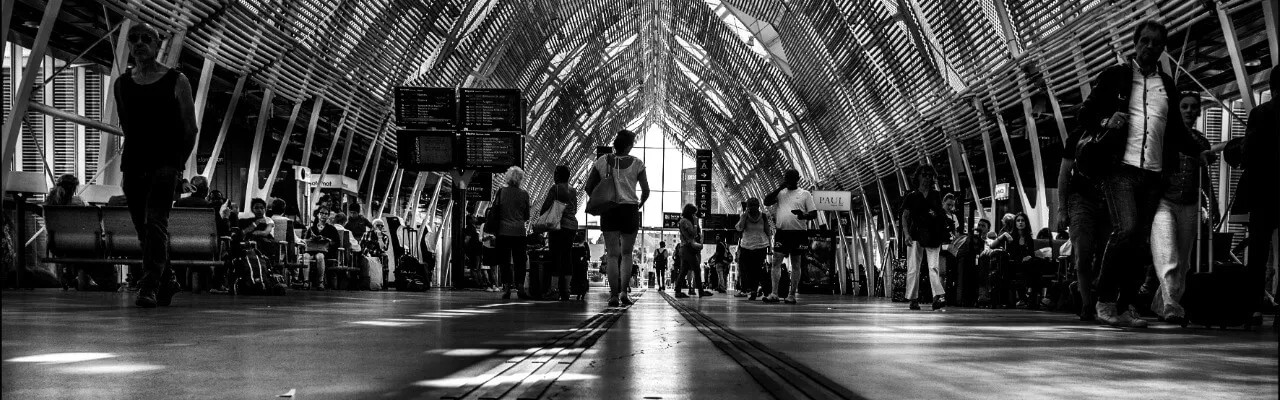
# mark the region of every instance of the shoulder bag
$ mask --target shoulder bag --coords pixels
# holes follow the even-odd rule
[[[600,182],[596,185],[591,192],[585,209],[587,213],[599,216],[617,207],[619,204],[617,184],[615,173],[616,156],[612,155],[608,155],[606,161],[608,165],[607,170],[601,175]]]
[[[534,220],[532,226],[535,233],[555,231],[560,229],[562,216],[567,205],[565,203],[555,199],[553,193],[555,188],[551,188],[552,192],[548,194],[548,198],[544,201],[553,201],[552,206]]]

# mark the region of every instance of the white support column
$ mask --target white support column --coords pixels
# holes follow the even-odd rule
[[[83,124],[75,123],[74,155],[74,167],[73,172],[82,182],[87,181],[86,176],[86,161],[85,156],[86,148],[86,129]],[[86,112],[86,106],[85,101],[86,97],[84,93],[86,74],[85,68],[79,67],[75,67],[70,70],[75,76],[75,98],[74,113],[83,116]]]
[[[315,99],[310,115],[304,145],[302,152],[301,166],[308,167],[310,163],[312,148],[313,150],[314,137],[318,124],[320,113],[325,102],[323,95]]]
[[[55,184],[54,144],[54,137],[55,119],[46,113],[38,117],[43,119],[43,132],[38,134],[42,135],[40,141],[41,153],[46,172],[46,178],[49,188]],[[54,104],[55,83],[54,74],[57,68],[54,64],[58,61],[50,56],[45,55],[42,66],[44,79],[42,97],[39,101],[42,104],[48,105],[52,108],[57,108]],[[37,101],[33,97],[32,101]]]
[[[280,169],[284,155],[291,141],[291,137],[296,125],[297,119],[302,105],[302,101],[298,101],[292,109],[287,126],[281,137],[279,146],[266,181],[261,190],[261,196],[269,196],[272,190]],[[251,171],[251,176],[255,177],[252,182],[256,185],[256,176]],[[254,159],[258,159],[258,153],[251,154]],[[248,206],[248,199],[246,199],[245,205]]]
[[[177,67],[179,59],[184,48],[187,31],[185,28],[166,41],[166,52],[164,56],[161,60],[161,64],[172,67]]]
[[[128,67],[129,51],[127,43],[127,34],[133,24],[132,20],[126,18],[120,23],[115,43],[115,51],[112,63],[110,79],[104,81],[104,96],[101,115],[102,122],[113,125],[119,125],[119,120],[115,105],[114,89],[115,83]],[[102,138],[99,150],[100,173],[95,176],[94,180],[106,185],[120,185],[122,181],[122,174],[118,166],[114,166],[110,164],[118,162],[123,138],[110,135]]]
[[[272,88],[268,87],[264,92],[260,106],[257,125],[255,129],[254,141],[251,150],[248,171],[245,181],[244,204],[248,206],[248,201],[254,197],[258,189],[258,183],[259,177],[258,173],[263,146],[274,94]],[[212,158],[208,161],[213,162],[217,160]]]
[[[379,216],[382,214],[382,210],[387,209],[388,205],[388,201],[391,197],[394,188],[398,188],[399,181],[404,171],[397,167],[393,167],[393,171],[387,182],[387,185],[382,196],[380,201],[381,207],[375,210],[370,208],[369,216]],[[369,207],[373,207],[371,203]]]
[[[1217,190],[1218,198],[1218,210],[1227,210],[1232,192],[1230,185],[1231,168],[1225,160],[1218,160],[1219,169]],[[1231,130],[1232,120],[1231,109],[1223,108],[1218,111],[1221,113],[1220,136],[1220,141],[1224,143],[1231,139]],[[1229,224],[1224,223],[1221,228],[1225,229]]]
[[[1266,34],[1268,39],[1270,59],[1273,67],[1280,65],[1280,33],[1278,33],[1280,22],[1276,19],[1280,18],[1280,13],[1277,12],[1278,5],[1275,1],[1267,0],[1263,0],[1262,3]]]
[[[1012,148],[1010,136],[1007,130],[1007,127],[1001,115],[996,113],[997,125],[1001,133],[1002,139],[1007,151],[1007,156],[1013,172],[1015,182],[1023,209],[1034,212],[1034,209],[1028,201],[1026,193],[1026,186],[1024,186],[1020,173],[1020,169],[1017,162],[1015,152]],[[993,209],[995,201],[993,192]]]
[[[1033,175],[1035,182],[1036,201],[1029,215],[1034,215],[1033,231],[1037,231],[1041,228],[1049,226],[1049,219],[1047,203],[1047,194],[1043,162],[1036,123],[1030,98],[1030,90],[1025,86],[1026,81],[1022,78],[1021,86],[1024,94],[1022,103],[1026,128],[1025,135],[1029,138],[1033,165]],[[1009,157],[1014,158],[1013,150],[1010,149]]]
[[[376,185],[383,149],[382,141],[375,139],[375,143],[371,152],[373,153],[372,170],[373,172],[371,176],[362,171],[361,177],[358,181],[358,185],[363,185],[363,181],[368,177],[368,188],[366,198],[362,205],[364,214],[370,216],[371,204],[374,198],[374,192],[376,189]],[[388,184],[392,183],[388,180]],[[368,154],[365,158],[368,159]]]
[[[994,211],[994,197],[996,182],[995,163],[993,158],[994,154],[987,119],[982,106],[982,102],[976,97],[973,98],[974,110],[978,115],[979,127],[983,144],[984,156],[986,163],[989,188],[988,193],[992,196],[993,208]],[[975,203],[981,208],[980,196],[975,195]]]
[[[1251,111],[1255,105],[1251,86],[1234,26],[1225,4],[1217,2],[1217,15],[1224,34],[1224,38],[1232,64],[1238,91],[1244,103],[1244,108]],[[1228,120],[1224,119],[1224,124],[1229,125]]]
[[[210,157],[203,169],[200,170],[199,174],[211,178],[216,169],[216,164],[228,133],[243,92],[243,88],[247,79],[248,75],[242,75],[237,80],[233,90],[231,99],[226,110],[213,147]],[[196,156],[193,151],[193,162]],[[264,92],[264,99],[266,95]]]
[[[971,165],[966,150],[961,142],[953,137],[951,137],[952,145],[960,155],[960,158],[969,181],[969,189],[976,204],[980,204],[979,200],[979,193],[977,187],[977,183],[972,171]],[[986,219],[985,209],[981,207],[977,207],[977,215],[981,218]]]
[[[205,114],[207,106],[207,100],[210,89],[210,84],[213,73],[215,69],[215,65],[211,54],[204,59],[201,72],[194,101],[196,127],[203,128],[203,118]],[[202,129],[198,129],[193,142],[193,148],[187,161],[184,176],[190,178],[199,173],[197,162],[197,157]]]
[[[20,86],[22,82],[23,70],[23,49],[16,44],[4,43],[5,50],[9,52],[11,60],[10,67],[11,87],[16,88]],[[19,170],[24,161],[22,147],[22,143],[20,140],[15,142],[14,149],[5,148],[5,154],[13,154],[13,159],[3,164],[0,164],[0,168],[7,170]],[[11,101],[16,103],[17,93],[13,91]],[[18,135],[21,135],[21,128],[19,128]],[[7,142],[0,141],[0,146]]]
[[[46,5],[39,29],[33,43],[29,58],[17,90],[14,95],[13,108],[3,123],[3,146],[0,150],[0,166],[3,170],[4,181],[2,185],[6,188],[10,181],[9,176],[12,169],[11,165],[21,129],[23,116],[27,113],[35,81],[35,73],[43,60],[47,49],[48,40],[51,35],[63,0],[49,0]],[[8,19],[13,16],[7,13],[4,19]],[[15,66],[20,60],[12,60]]]

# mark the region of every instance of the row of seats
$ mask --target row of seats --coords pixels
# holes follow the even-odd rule
[[[51,257],[43,257],[42,262],[89,264],[141,264],[142,246],[127,207],[87,206],[43,206],[45,225],[48,236],[48,250]],[[173,208],[170,215],[169,226],[171,263],[175,265],[208,266],[221,265],[219,239],[216,229],[216,211],[208,208]]]

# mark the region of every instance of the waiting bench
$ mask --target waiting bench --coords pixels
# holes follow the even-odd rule
[[[48,252],[52,256],[42,258],[41,262],[86,264],[127,265],[140,265],[142,261],[142,248],[127,207],[67,206],[44,206],[45,226],[49,236]],[[221,250],[217,234],[216,211],[208,208],[173,208],[169,218],[170,252],[170,264],[181,266],[219,266],[224,263],[220,259]]]

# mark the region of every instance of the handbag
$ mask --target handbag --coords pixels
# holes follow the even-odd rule
[[[1116,156],[1108,151],[1108,139],[1111,129],[1100,130],[1086,131],[1082,136],[1076,146],[1074,167],[1079,174],[1089,179],[1097,179],[1103,175],[1116,164]]]
[[[498,226],[500,222],[499,216],[497,211],[500,207],[500,202],[502,191],[502,189],[499,189],[494,201],[486,211],[486,216],[483,231],[484,233],[496,235],[498,231]]]
[[[562,215],[567,205],[563,202],[556,200],[552,200],[553,204],[547,211],[537,217],[533,223],[533,229],[535,233],[540,232],[546,232],[559,230],[561,226],[561,221]]]
[[[306,252],[327,252],[329,248],[330,241],[326,238],[319,236],[315,236],[305,241],[306,248]]]
[[[618,201],[618,191],[616,178],[614,174],[616,158],[614,155],[608,155],[607,161],[609,168],[601,178],[600,182],[592,190],[585,208],[587,213],[598,216],[604,214],[620,205]]]

